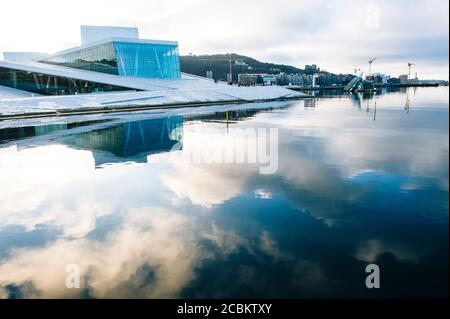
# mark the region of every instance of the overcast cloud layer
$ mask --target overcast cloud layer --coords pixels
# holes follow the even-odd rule
[[[233,52],[251,56],[263,61],[288,64],[299,67],[314,63],[331,72],[353,73],[351,69],[357,66],[367,72],[367,60],[371,57],[379,57],[373,68],[374,72],[388,73],[396,76],[407,73],[407,62],[417,62],[416,70],[420,78],[449,78],[449,4],[447,0],[401,0],[391,1],[375,0],[371,1],[357,0],[229,0],[225,1],[207,0],[167,0],[163,1],[145,0],[129,0],[63,1],[42,0],[38,1],[14,0],[0,4],[2,15],[0,22],[0,51],[32,51],[53,52],[79,45],[79,24],[139,26],[141,38],[179,40],[181,54],[207,54]]]

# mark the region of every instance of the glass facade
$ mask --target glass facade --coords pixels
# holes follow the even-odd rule
[[[83,49],[73,52],[66,53],[46,59],[41,62],[65,66],[80,69],[117,75],[122,76],[148,78],[179,78],[181,77],[178,47],[176,44],[170,44],[148,43],[114,41],[89,48]]]
[[[151,78],[180,78],[180,63],[178,49],[177,45],[157,44],[129,43],[122,42],[114,42],[119,75],[124,76]]]
[[[135,90],[129,88],[76,79],[65,77],[56,76],[39,73],[25,71],[8,68],[0,67],[0,86],[3,86],[26,91],[44,95],[71,95],[87,93],[122,91],[126,91]]]
[[[119,75],[117,66],[117,62],[113,43],[111,42],[89,48],[83,49],[73,52],[63,54],[40,61],[46,63],[60,65],[68,67],[110,74]]]

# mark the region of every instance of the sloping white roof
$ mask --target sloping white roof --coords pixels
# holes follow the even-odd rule
[[[197,85],[192,82],[202,82],[201,85],[214,85],[213,81],[210,80],[183,74],[181,79],[156,79],[129,77],[126,77],[91,71],[78,69],[33,61],[0,61],[0,67],[10,68],[24,71],[33,72],[57,76],[73,78],[75,79],[113,85],[120,86],[132,89],[139,90],[177,89],[181,87],[191,87]]]
[[[49,54],[38,52],[3,52],[3,54],[4,60],[13,61],[25,61],[29,60],[36,61],[49,57]]]
[[[0,100],[3,99],[19,98],[23,97],[27,97],[40,96],[39,94],[34,94],[30,92],[24,91],[2,86],[0,86]]]
[[[23,114],[37,112],[52,112],[62,109],[76,110],[90,108],[128,106],[152,106],[164,107],[164,105],[206,102],[255,101],[307,96],[305,94],[297,92],[279,86],[261,87],[245,87],[231,86],[222,82],[216,83],[212,80],[182,73],[182,79],[156,79],[125,77],[36,62],[20,62],[0,61],[0,67],[40,73],[120,86],[141,91],[135,92],[119,92],[83,94],[76,95],[58,96],[20,97],[15,96],[0,98],[0,115]]]
[[[218,84],[215,88],[206,88],[132,92],[89,94],[84,94],[65,96],[45,96],[25,98],[4,99],[0,99],[0,115],[22,114],[31,113],[54,112],[58,110],[82,110],[86,111],[90,108],[97,108],[129,106],[133,107],[138,106],[153,106],[164,107],[164,105],[197,103],[222,102],[238,101],[245,102],[267,100],[273,100],[281,98],[306,97],[305,94],[276,86],[256,87],[242,87],[223,85]]]

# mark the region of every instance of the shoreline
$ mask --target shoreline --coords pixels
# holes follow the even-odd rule
[[[37,112],[29,112],[6,114],[0,114],[0,121],[24,119],[46,118],[51,117],[62,117],[80,115],[109,114],[110,113],[135,112],[148,110],[169,109],[192,107],[200,107],[233,104],[241,104],[252,103],[284,101],[305,99],[311,97],[307,95],[301,95],[303,96],[279,97],[271,99],[261,99],[247,100],[237,99],[214,101],[204,101],[161,104],[151,104],[145,105],[133,104],[118,106],[88,107],[61,109],[57,109],[49,111]]]
[[[376,89],[377,88],[399,88],[420,87],[439,87],[444,85],[434,84],[395,84],[391,85],[379,84],[375,84]],[[345,86],[339,85],[341,86],[326,86],[311,88],[313,87],[285,87],[294,91],[310,91],[331,90],[343,90]]]

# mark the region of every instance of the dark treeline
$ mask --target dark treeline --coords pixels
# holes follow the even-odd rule
[[[182,72],[205,77],[207,71],[212,71],[214,79],[222,81],[226,81],[229,70],[229,66],[230,54],[219,54],[215,55],[197,55],[181,56],[181,68]],[[236,82],[240,73],[274,74],[278,74],[281,72],[289,74],[306,74],[305,70],[300,69],[292,66],[269,63],[263,63],[252,58],[235,54],[231,54],[233,77],[233,81]]]

